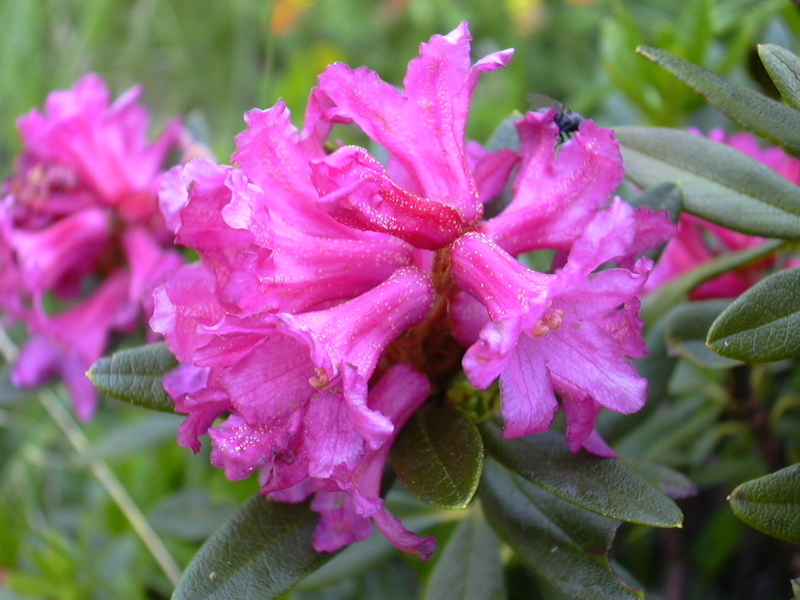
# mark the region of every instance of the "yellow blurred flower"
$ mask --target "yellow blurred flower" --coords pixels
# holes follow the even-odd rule
[[[541,0],[506,0],[506,6],[511,18],[516,33],[524,35],[531,34],[540,29],[544,22],[546,10]]]

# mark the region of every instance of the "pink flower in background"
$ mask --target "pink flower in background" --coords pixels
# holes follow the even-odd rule
[[[724,254],[750,249],[764,243],[766,239],[733,231],[690,214],[684,212],[680,218],[677,235],[666,246],[647,282],[644,292],[652,292],[680,276]],[[793,183],[800,184],[800,159],[793,157],[776,147],[763,146],[755,136],[747,132],[729,134],[719,128],[708,133],[709,138],[717,142],[727,144],[765,164]],[[766,276],[779,263],[774,255],[755,263],[733,270],[702,284],[691,292],[690,297],[695,300],[718,298],[735,298]],[[697,130],[691,131],[699,136],[703,134]],[[790,261],[786,266],[793,266],[796,261]]]
[[[41,385],[54,375],[61,375],[70,390],[77,414],[83,419],[91,418],[96,406],[96,391],[83,373],[106,352],[111,331],[131,332],[141,321],[142,306],[148,314],[152,309],[150,293],[157,278],[182,263],[158,208],[157,192],[167,154],[183,134],[181,124],[173,121],[154,144],[147,139],[148,114],[138,100],[142,90],[134,87],[111,104],[108,89],[100,77],[92,74],[83,77],[72,89],[54,92],[47,99],[44,112],[34,110],[17,120],[24,147],[13,176],[5,183],[0,208],[0,305],[10,319],[25,322],[32,338],[23,348],[11,376],[15,384],[26,387]]]
[[[519,123],[521,155],[508,149],[493,153],[464,138],[470,100],[480,74],[507,65],[511,51],[498,52],[471,63],[469,29],[463,24],[447,36],[434,36],[408,68],[402,93],[365,68],[330,65],[311,94],[303,130],[294,128],[285,104],[249,112],[230,167],[199,159],[168,173],[160,194],[162,209],[178,242],[196,249],[202,262],[183,267],[157,287],[152,325],[183,364],[165,377],[165,387],[187,418],[179,434],[180,442],[198,452],[202,434],[211,437],[211,461],[234,480],[259,472],[263,492],[275,500],[297,502],[313,495],[312,506],[322,517],[313,543],[319,551],[332,551],[367,537],[376,525],[396,547],[427,559],[436,543],[407,531],[382,503],[380,481],[391,446],[405,421],[430,397],[442,402],[452,379],[463,369],[475,387],[486,388],[499,378],[508,438],[548,429],[560,404],[567,413],[570,446],[607,454],[611,452],[593,429],[600,406],[629,413],[643,405],[646,387],[629,360],[645,353],[636,299],[651,265],[635,255],[665,240],[674,230],[665,215],[634,209],[611,197],[624,172],[614,134],[586,121],[570,140],[561,140],[555,111],[527,114]],[[385,165],[361,146],[344,146],[327,153],[324,145],[334,124],[352,124],[390,153]],[[556,251],[553,269],[539,273],[518,262],[518,254],[534,250]],[[494,202],[514,177],[512,202],[493,219],[483,220],[484,205]],[[598,270],[613,260],[615,269]]]

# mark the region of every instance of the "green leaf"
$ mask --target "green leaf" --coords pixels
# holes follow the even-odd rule
[[[296,504],[272,502],[257,494],[246,503],[211,537],[205,542],[185,571],[173,595],[171,600],[271,600],[279,596],[308,574],[330,559],[335,554],[315,552],[311,544],[318,516],[310,510],[308,503]]]
[[[642,592],[628,587],[611,570],[608,554],[618,522],[581,509],[560,499],[504,469],[494,461],[488,460],[484,474],[480,495],[488,521],[498,535],[540,576],[572,598],[579,600],[626,600],[644,597]]]
[[[704,97],[707,101],[744,128],[780,146],[794,156],[800,156],[800,113],[748,88],[735,83],[703,68],[683,60],[663,50],[640,45],[636,53],[669,70],[672,74]]]
[[[666,182],[677,182],[682,188],[684,210],[728,228],[752,235],[777,238],[800,238],[800,188],[762,163],[731,147],[685,131],[663,128],[632,126],[616,128],[617,137],[621,142],[627,177],[643,188]]]
[[[642,316],[645,322],[651,323],[659,321],[672,307],[685,300],[691,291],[703,283],[710,280],[731,270],[746,266],[768,256],[782,251],[792,247],[794,243],[772,240],[746,250],[730,253],[726,253],[688,272],[660,288],[645,300],[642,309]]]
[[[743,522],[768,535],[796,544],[800,543],[800,464],[796,464],[771,474],[746,482],[736,487],[728,498],[733,511]]]
[[[437,408],[425,408],[417,412],[404,427],[391,449],[391,462],[398,476],[413,494],[426,503],[438,508],[458,509],[467,506],[477,489],[483,464],[483,445],[481,437],[475,426],[461,411],[446,406]]]
[[[443,550],[435,566],[426,591],[425,600],[505,600],[507,596],[504,579],[503,566],[500,555],[500,545],[495,533],[488,525],[479,510],[473,510],[459,525]]]
[[[609,518],[659,527],[681,527],[682,513],[672,500],[617,459],[602,458],[584,451],[571,453],[562,435],[554,432],[543,432],[516,439],[502,439],[499,425],[488,423],[482,426],[487,452],[504,466],[551,493],[566,501]]]
[[[794,600],[800,600],[800,578],[790,580],[792,588],[793,596]]]
[[[770,362],[800,355],[800,269],[795,268],[780,271],[766,278],[748,290],[732,303],[715,321],[708,334],[708,345],[721,355],[749,362]]]
[[[94,363],[87,373],[89,378],[97,389],[110,396],[147,408],[167,412],[174,412],[174,402],[164,390],[162,383],[163,375],[177,366],[178,362],[164,343],[155,343],[117,352]]]
[[[615,447],[622,456],[672,464],[697,464],[702,458],[695,455],[694,448],[706,434],[717,426],[724,408],[721,402],[711,403],[698,395],[684,396],[667,405],[662,404],[658,411],[651,414],[648,419],[616,443]],[[683,374],[679,371],[676,375],[676,380],[688,370],[684,363]],[[708,390],[706,397],[714,395]]]
[[[698,491],[697,486],[686,476],[682,473],[676,470],[661,464],[644,460],[626,458],[625,463],[645,479],[649,481],[665,494],[674,500],[684,499],[696,495]]]
[[[784,100],[789,106],[795,109],[800,108],[800,57],[781,47],[770,44],[758,45],[758,52],[761,60]]]
[[[699,366],[714,369],[726,369],[743,364],[740,361],[721,356],[707,347],[706,340],[709,329],[714,321],[730,304],[731,300],[708,300],[682,304],[676,307],[667,314],[664,320],[666,339],[672,351],[676,354]]]

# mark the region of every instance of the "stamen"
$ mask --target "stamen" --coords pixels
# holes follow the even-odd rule
[[[311,386],[317,389],[323,389],[327,387],[330,383],[330,378],[326,370],[322,368],[316,368],[315,371],[316,375],[309,378],[309,382]]]
[[[542,319],[538,321],[531,330],[531,334],[536,338],[541,337],[561,327],[564,317],[564,311],[560,309],[556,309],[544,315]]]

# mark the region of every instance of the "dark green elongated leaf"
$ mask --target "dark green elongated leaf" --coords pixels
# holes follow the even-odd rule
[[[672,74],[703,96],[707,101],[744,128],[780,146],[794,156],[800,156],[800,113],[750,89],[726,79],[712,72],[677,57],[663,50],[640,45],[636,53],[669,70]]]
[[[658,321],[673,307],[687,298],[692,289],[728,271],[748,265],[772,254],[777,253],[792,247],[794,243],[777,240],[772,240],[758,246],[741,251],[722,255],[700,266],[662,287],[645,300],[641,313],[646,322],[652,323]]]
[[[425,600],[505,600],[507,596],[504,579],[503,566],[500,555],[500,544],[494,532],[488,525],[479,511],[473,510],[460,524],[448,542],[435,566],[426,591]]]
[[[184,573],[171,600],[271,600],[279,596],[308,574],[333,557],[334,553],[319,553],[312,548],[312,540],[318,516],[310,510],[308,503],[296,504],[272,502],[257,494],[246,503],[211,537],[205,542]]]
[[[448,407],[421,409],[409,420],[398,437],[391,451],[391,461],[395,471],[411,492],[423,501],[438,508],[458,509],[467,505],[477,489],[483,464],[483,445],[481,437],[475,426],[461,411]]]
[[[786,103],[791,107],[796,109],[800,108],[800,57],[781,47],[770,44],[757,45],[760,58],[772,80]]]
[[[164,343],[155,343],[117,352],[94,363],[87,373],[89,378],[97,389],[108,395],[146,408],[168,412],[174,412],[174,402],[164,390],[162,383],[163,375],[177,366],[178,362]]]
[[[645,597],[641,591],[628,588],[611,570],[608,554],[618,522],[581,509],[560,499],[504,469],[494,461],[487,460],[480,496],[488,521],[498,535],[540,576],[572,598],[579,600],[627,600]]]
[[[722,356],[705,346],[709,329],[716,318],[731,304],[731,300],[708,300],[682,304],[670,311],[665,318],[665,333],[668,344],[674,353],[701,367],[716,369],[725,369],[742,364],[740,361]]]
[[[696,451],[695,447],[703,436],[714,430],[723,409],[721,404],[708,403],[703,397],[684,397],[652,414],[650,417],[618,442],[615,447],[621,455],[635,457],[645,460],[683,463],[700,459],[693,458]]]
[[[782,270],[766,278],[745,292],[726,309],[713,324],[708,335],[708,345],[721,355],[749,362],[769,362],[800,355],[800,268]]]
[[[683,519],[681,512],[672,500],[617,459],[602,458],[583,451],[571,453],[562,435],[552,432],[543,432],[516,439],[506,439],[501,437],[500,427],[493,423],[482,425],[487,452],[507,468],[562,499],[566,501],[609,518],[659,527],[680,527]]]
[[[644,478],[658,487],[661,491],[674,500],[677,500],[695,496],[698,491],[697,487],[690,479],[680,472],[664,465],[644,460],[637,460],[625,459],[625,463]]]
[[[754,528],[771,536],[797,544],[800,543],[800,464],[796,464],[771,474],[746,482],[736,487],[728,498],[733,512],[744,522]]]
[[[638,185],[645,188],[664,182],[678,182],[683,192],[683,209],[691,213],[734,230],[753,235],[776,238],[800,238],[800,188],[760,162],[731,147],[685,131],[663,128],[632,126],[616,128],[617,136],[621,143],[628,178]]]

